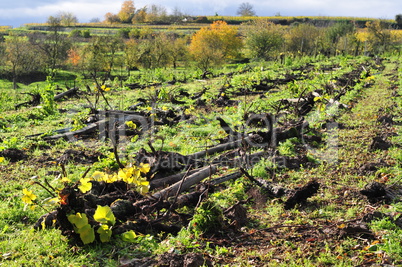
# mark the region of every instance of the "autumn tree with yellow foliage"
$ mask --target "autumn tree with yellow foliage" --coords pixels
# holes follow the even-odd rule
[[[132,20],[135,14],[136,9],[135,9],[133,1],[124,1],[121,7],[121,9],[117,15],[122,23],[131,23]]]
[[[372,53],[377,54],[383,53],[384,52],[388,50],[392,43],[392,38],[391,31],[389,30],[384,22],[379,20],[378,20],[370,22],[370,21],[366,23],[367,33],[368,31],[368,37],[367,44]]]
[[[238,31],[237,27],[229,26],[225,21],[217,21],[209,26],[202,28],[191,37],[190,53],[195,61],[197,62],[198,67],[205,71],[214,66],[218,66],[231,59],[234,59],[240,55],[240,51],[242,47],[242,41],[238,35]]]

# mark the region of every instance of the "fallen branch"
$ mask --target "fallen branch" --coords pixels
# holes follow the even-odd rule
[[[50,136],[45,136],[43,140],[56,140],[62,138],[72,139],[76,139],[76,136],[92,133],[94,131],[98,128],[101,130],[106,130],[108,125],[110,129],[109,124],[111,120],[110,116],[98,121],[93,123],[88,124],[87,126],[81,129],[74,131],[70,131]],[[112,120],[113,123],[117,121],[122,124],[127,121],[133,121],[131,120],[139,121],[142,127],[142,130],[145,131],[148,129],[148,122],[145,117],[140,115],[120,113],[116,113],[122,116],[117,119]],[[115,112],[110,114],[116,114]],[[115,129],[113,124],[113,129]]]
[[[201,168],[197,169],[194,169],[189,171],[188,174],[186,173],[188,172],[183,172],[176,174],[151,180],[150,183],[150,190],[155,190],[153,189],[164,187],[168,185],[170,185],[182,180],[182,178],[187,174],[188,175],[191,175],[199,171],[200,171]]]
[[[190,187],[215,173],[217,171],[217,167],[214,165],[210,166],[208,166],[203,168],[197,172],[187,177],[184,182],[180,181],[172,185],[167,188],[155,193],[151,196],[151,198],[156,199],[161,199],[165,198],[165,199],[178,193],[180,193],[189,189]]]
[[[78,87],[73,87],[75,88],[72,88],[66,91],[61,93],[54,96],[54,100],[57,101],[65,97],[71,97],[77,94],[77,93],[79,89]]]

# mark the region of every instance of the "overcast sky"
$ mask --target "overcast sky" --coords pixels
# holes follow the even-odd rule
[[[184,13],[191,15],[236,15],[236,12],[241,3],[248,2],[253,6],[255,11],[258,16],[273,16],[279,14],[283,16],[342,16],[365,17],[388,19],[394,19],[396,14],[402,14],[402,0],[281,0],[218,0],[214,1],[208,0],[139,0],[134,2],[135,7],[139,8],[149,5],[155,4],[165,7],[168,11],[177,8]],[[10,25],[14,27],[18,27],[26,23],[44,23],[50,15],[54,16],[63,11],[70,12],[77,16],[79,22],[88,22],[94,18],[104,19],[104,15],[108,12],[115,13],[119,11],[124,0],[120,1],[110,0],[1,0],[0,5],[0,25]]]

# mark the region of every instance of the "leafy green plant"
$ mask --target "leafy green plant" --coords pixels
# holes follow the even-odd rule
[[[87,125],[84,123],[88,117],[88,115],[90,111],[89,109],[85,109],[73,115],[72,119],[73,129],[71,130],[75,131],[83,128]]]
[[[99,229],[98,227],[97,233],[99,234],[101,242],[109,242],[112,235],[112,228],[116,221],[115,217],[110,207],[108,206],[98,206],[95,212],[94,217],[95,221],[96,221],[100,223]]]
[[[85,213],[81,214],[82,213],[75,213],[77,214],[72,214],[68,216],[68,218],[69,222],[73,224],[75,232],[79,234],[81,239],[84,244],[88,244],[93,242],[94,240],[95,242],[95,233],[93,227],[89,224],[87,216]]]
[[[325,111],[326,106],[330,98],[328,95],[323,95],[321,96],[316,96],[314,99],[315,105],[317,106],[317,110],[321,112]]]
[[[15,137],[11,137],[4,140],[0,144],[0,151],[3,150],[13,148],[20,148],[21,143],[19,139],[19,138]]]
[[[99,223],[97,232],[101,241],[102,242],[109,242],[112,235],[112,228],[116,221],[115,217],[109,206],[102,206],[98,205],[98,206],[93,217],[95,221]],[[84,244],[88,244],[95,241],[95,233],[94,228],[89,222],[86,214],[84,212],[83,214],[78,212],[79,213],[69,215],[68,218],[69,222],[73,224],[75,232],[79,234],[81,239]]]
[[[153,251],[159,247],[159,244],[157,240],[154,236],[149,234],[145,235],[136,233],[132,230],[122,233],[121,235],[121,239],[126,242],[140,244],[142,249],[147,251],[148,253],[152,251]]]
[[[299,141],[298,138],[294,137],[295,138],[290,138],[283,142],[280,142],[279,147],[278,145],[278,150],[281,155],[286,156],[292,157],[297,155],[295,148],[295,145],[300,142]]]
[[[94,163],[93,165],[93,169],[98,171],[107,170],[115,171],[119,169],[119,166],[115,159],[115,157],[114,153],[110,153],[106,156],[108,157],[100,158],[99,161]],[[125,164],[125,162],[121,162],[124,164]]]
[[[270,172],[267,170],[274,170],[278,167],[269,159],[265,159],[263,158],[253,167],[252,171],[252,175],[257,177],[264,178],[271,178],[270,176]]]
[[[224,224],[223,213],[221,208],[214,202],[210,200],[206,200],[197,208],[192,220],[189,223],[189,230],[197,236],[207,233],[211,231],[216,231],[222,228]]]
[[[51,77],[49,75],[47,78],[47,86],[40,90],[40,94],[43,102],[42,111],[45,115],[51,115],[55,114],[57,110],[56,107],[55,100],[54,102],[55,90],[54,92],[55,87]]]
[[[111,228],[116,224],[116,219],[110,207],[97,205],[93,218],[88,218],[88,214],[80,212],[69,214],[67,217],[68,221],[73,225],[75,233],[79,234],[80,238],[84,245],[94,242],[96,238],[95,229],[101,242],[109,242],[113,233]],[[135,185],[136,189],[142,194],[146,194],[149,189],[149,182],[140,174],[145,174],[149,172],[150,168],[149,164],[144,164],[142,163],[138,166],[130,166],[120,169],[117,173],[109,174],[105,172],[95,171],[90,178],[81,178],[78,183],[77,186],[81,193],[85,194],[92,189],[92,181],[103,182],[107,184],[113,183],[117,181],[122,181],[128,185]],[[67,204],[65,195],[61,194],[62,190],[55,190],[45,178],[45,185],[36,181],[35,183],[39,185],[54,196],[51,190],[58,191],[58,197],[47,200],[55,204],[55,203],[65,205]],[[39,203],[38,198],[33,192],[25,188],[23,190],[22,201],[33,208]],[[66,186],[72,181],[66,177],[62,177],[62,181]],[[42,220],[43,229],[45,227],[45,220]]]

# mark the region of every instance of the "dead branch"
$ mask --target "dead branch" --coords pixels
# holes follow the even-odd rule
[[[170,185],[182,180],[182,179],[186,174],[188,172],[183,172],[176,174],[151,180],[150,183],[150,190],[152,190],[158,188],[164,187],[168,185]],[[188,175],[191,175],[201,170],[201,168],[199,168],[197,169],[189,170]]]
[[[155,193],[151,196],[151,198],[156,199],[167,198],[179,192],[179,193],[187,190],[192,186],[196,184],[215,173],[217,171],[217,167],[215,165],[211,165],[203,168],[197,172],[187,177],[183,183],[180,181],[172,185],[167,188]],[[181,188],[182,189],[178,190],[180,186],[181,184]]]
[[[75,88],[72,88],[66,91],[61,93],[54,96],[54,100],[56,101],[60,100],[65,97],[71,97],[75,95],[77,95],[77,93],[79,89],[78,87],[73,87]]]

